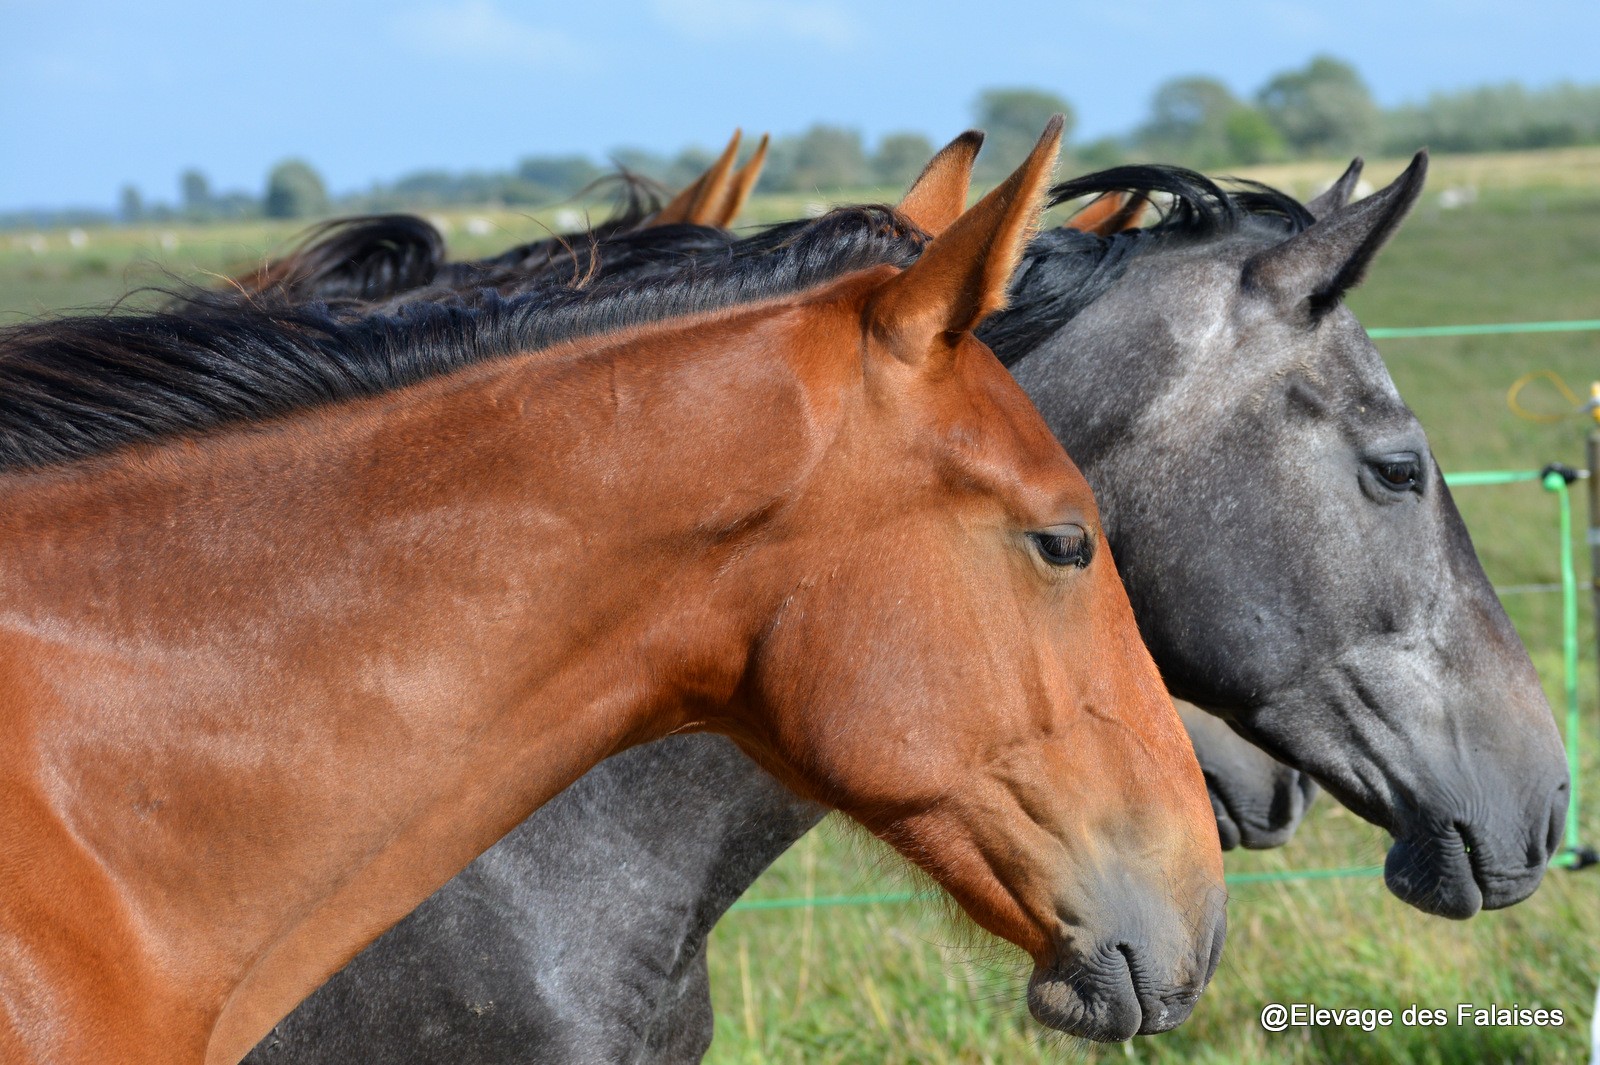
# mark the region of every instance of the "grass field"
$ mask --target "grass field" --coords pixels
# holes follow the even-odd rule
[[[1584,1060],[1600,962],[1600,870],[1554,872],[1530,902],[1460,924],[1427,917],[1390,898],[1377,879],[1255,884],[1233,890],[1229,947],[1217,980],[1185,1027],[1168,1035],[1103,1049],[1046,1036],[1024,1015],[1018,965],[971,949],[928,904],[741,912],[728,916],[713,937],[711,962],[719,1026],[710,1062],[1028,1062],[1061,1060],[1183,1062],[1539,1062]],[[1439,160],[1433,189],[1351,304],[1369,327],[1600,318],[1600,153]],[[1517,419],[1506,410],[1505,388],[1527,370],[1553,369],[1582,393],[1600,374],[1600,333],[1384,341],[1380,345],[1402,392],[1421,417],[1445,469],[1536,468],[1554,459],[1582,466],[1583,423],[1541,425]],[[87,231],[74,247],[67,233],[0,234],[0,323],[54,308],[101,302],[164,276],[152,261],[184,277],[247,265],[293,236],[291,227]],[[1501,587],[1556,580],[1555,501],[1534,485],[1457,492],[1490,577]],[[1343,1007],[1448,1007],[1461,1002],[1562,1008],[1568,1022],[1558,1029],[1467,1028],[1324,1029],[1269,1035],[1256,1022],[1262,1005],[1276,1001]],[[830,825],[793,848],[752,891],[751,898],[836,895],[898,886],[879,846]],[[1323,797],[1296,841],[1280,852],[1229,855],[1229,872],[1381,863],[1385,839]],[[1506,600],[1557,705],[1560,699],[1559,598],[1517,593]],[[1584,839],[1600,844],[1600,743],[1592,627],[1585,602],[1582,687],[1586,718]],[[449,217],[452,243],[462,253],[484,252],[536,236],[554,218],[487,212]],[[1264,175],[1306,191],[1338,170],[1324,165]],[[1442,210],[1436,190],[1461,183],[1479,187],[1475,203]],[[756,218],[798,213],[803,199],[759,201]],[[1386,180],[1400,165],[1383,161],[1370,167],[1375,180]],[[1529,393],[1527,404],[1560,405],[1555,396]],[[1580,534],[1581,581],[1589,574]]]

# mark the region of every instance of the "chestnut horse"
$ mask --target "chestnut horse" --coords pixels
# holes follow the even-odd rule
[[[675,731],[721,731],[797,792],[845,811],[941,883],[979,925],[1021,947],[1034,961],[1028,1004],[1047,1025],[1105,1039],[1179,1024],[1217,965],[1224,926],[1220,859],[1200,771],[1138,632],[1100,531],[1091,493],[1024,395],[971,330],[1000,304],[1043,197],[1062,128],[1058,117],[1018,172],[964,213],[970,162],[943,157],[910,214],[936,237],[913,266],[864,269],[800,291],[744,284],[736,264],[683,279],[353,320],[308,310],[114,315],[29,324],[0,335],[0,715],[9,741],[0,756],[1,1056],[8,1062],[232,1063],[327,975],[533,810],[610,753]]]

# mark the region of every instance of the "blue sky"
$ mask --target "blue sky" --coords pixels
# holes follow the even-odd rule
[[[719,145],[733,126],[793,133],[818,120],[854,126],[871,135],[908,128],[942,141],[966,127],[977,90],[996,85],[1038,85],[1066,95],[1078,112],[1077,140],[1126,130],[1141,120],[1155,86],[1174,75],[1209,72],[1246,94],[1272,74],[1326,51],[1354,62],[1384,105],[1489,81],[1600,81],[1600,2],[1506,3],[1502,0],[1348,0],[1344,2],[1103,0],[870,3],[863,0],[638,0],[547,3],[516,0],[278,0],[265,4],[155,0],[138,4],[60,0],[0,0],[0,210],[34,206],[112,206],[122,183],[133,182],[148,199],[174,199],[178,171],[198,165],[219,189],[260,189],[269,166],[290,154],[305,157],[341,192],[421,167],[502,168],[527,154],[581,152],[598,157],[620,144],[670,151],[688,143]]]

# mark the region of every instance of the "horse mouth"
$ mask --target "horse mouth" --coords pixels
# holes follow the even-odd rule
[[[1542,880],[1547,865],[1542,861],[1503,872],[1491,860],[1488,851],[1476,840],[1471,825],[1455,822],[1436,831],[1397,839],[1387,854],[1384,870],[1386,884],[1397,897],[1420,910],[1437,916],[1461,920],[1470,918],[1483,909],[1500,909],[1522,901],[1534,892]]]
[[[1027,998],[1030,1014],[1046,1027],[1099,1042],[1121,1042],[1141,1034],[1155,1034],[1175,1028],[1188,1017],[1220,963],[1227,925],[1225,911],[1216,909],[1209,938],[1181,948],[1182,958],[1173,957],[1151,942],[1139,947],[1127,941],[1101,946],[1088,953],[1037,967],[1029,980]]]
[[[1317,791],[1317,785],[1305,773],[1295,772],[1293,781],[1286,786],[1276,788],[1265,812],[1258,805],[1239,802],[1209,773],[1205,774],[1208,792],[1216,819],[1222,851],[1230,851],[1241,846],[1249,850],[1272,849],[1286,845],[1294,836]]]
[[[1153,1034],[1170,1030],[1187,1018],[1199,997],[1202,987],[1157,992],[1145,987],[1129,950],[1125,946],[1115,951],[1125,959],[1118,967],[1075,966],[1069,973],[1054,969],[1036,971],[1029,982],[1027,998],[1030,1013],[1038,1022],[1052,1029],[1099,1042],[1122,1042],[1140,1034]]]

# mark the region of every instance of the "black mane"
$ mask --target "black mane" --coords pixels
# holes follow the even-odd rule
[[[637,228],[662,207],[663,189],[648,179],[624,170],[594,181],[578,195],[586,195],[614,185],[615,201],[611,215],[585,232],[554,235],[521,244],[489,258],[455,262],[446,261],[446,242],[435,226],[423,218],[406,214],[383,214],[330,220],[308,230],[293,251],[244,279],[241,286],[246,297],[266,296],[288,302],[309,301],[375,303],[424,288],[457,289],[469,286],[500,286],[536,271],[550,272],[565,264],[574,277],[587,276],[600,242]],[[180,304],[193,294],[181,294]]]
[[[1051,190],[1050,206],[1109,192],[1129,192],[1154,195],[1162,213],[1156,224],[1103,237],[1067,228],[1046,229],[1030,243],[1012,280],[1008,308],[988,318],[978,335],[993,348],[1004,364],[1010,367],[1106,292],[1120,278],[1134,258],[1161,248],[1197,243],[1255,230],[1276,240],[1302,231],[1314,222],[1306,208],[1292,197],[1260,183],[1233,179],[1227,189],[1198,173],[1180,167],[1146,164],[1111,168],[1060,183]]]
[[[618,237],[617,255],[634,257],[629,275],[578,286],[546,284],[509,296],[481,287],[447,300],[416,299],[377,309],[222,292],[185,294],[180,310],[102,314],[29,323],[0,330],[0,470],[35,467],[98,455],[134,443],[280,416],[299,409],[392,390],[475,362],[545,348],[560,342],[794,293],[867,266],[913,262],[927,238],[889,207],[854,207],[771,229],[744,241],[722,231],[695,228],[699,251],[685,260],[684,242],[667,227]],[[378,275],[400,277],[404,269],[383,267]]]
[[[309,300],[370,302],[433,283],[445,263],[446,247],[442,234],[427,220],[409,214],[384,214],[330,220],[308,229],[296,249],[239,282],[247,297],[268,296],[291,303]],[[179,294],[181,302],[191,294]]]
[[[301,408],[387,391],[482,360],[548,347],[554,343],[789,294],[877,264],[910,265],[929,239],[889,206],[839,208],[819,218],[779,224],[748,237],[697,225],[603,229],[579,238],[553,238],[470,264],[444,263],[442,237],[422,219],[394,215],[335,223],[313,234],[298,282],[249,292],[187,293],[177,311],[108,314],[33,323],[0,330],[0,470],[45,465],[101,454],[131,443],[282,415]],[[1045,230],[1030,244],[1011,287],[1011,307],[986,321],[978,333],[1009,366],[1104,293],[1140,253],[1254,230],[1280,238],[1312,224],[1300,203],[1263,185],[1244,183],[1231,191],[1181,167],[1122,166],[1065,182],[1053,188],[1052,204],[1109,191],[1153,193],[1168,201],[1156,224],[1103,238],[1068,229]]]
[[[1064,182],[1052,188],[1051,207],[1107,192],[1124,191],[1157,196],[1163,204],[1157,223],[1104,238],[1063,227],[1044,231],[1030,243],[1013,281],[1009,309],[990,317],[978,332],[1009,367],[1098,298],[1118,280],[1134,257],[1159,249],[1220,238],[1251,230],[1273,240],[1304,230],[1314,220],[1296,199],[1260,183],[1235,180],[1226,188],[1191,170],[1149,163],[1111,168]],[[525,246],[488,260],[436,266],[427,280],[389,288],[390,304],[415,300],[470,302],[492,289],[503,294],[563,280],[579,284],[597,275],[611,278],[660,276],[737,256],[759,257],[766,247],[780,246],[813,223],[783,223],[745,240],[702,226],[682,225],[627,232],[615,229],[564,245],[564,254],[528,253]],[[827,223],[840,241],[867,246],[862,266],[884,261],[909,262],[920,245],[908,245],[903,258],[883,259],[870,234],[881,222],[871,213],[834,212]],[[336,298],[345,292],[336,278],[307,292],[319,298]],[[388,219],[377,218],[365,239],[377,246],[385,240]],[[364,235],[354,229],[346,235],[358,244]]]

